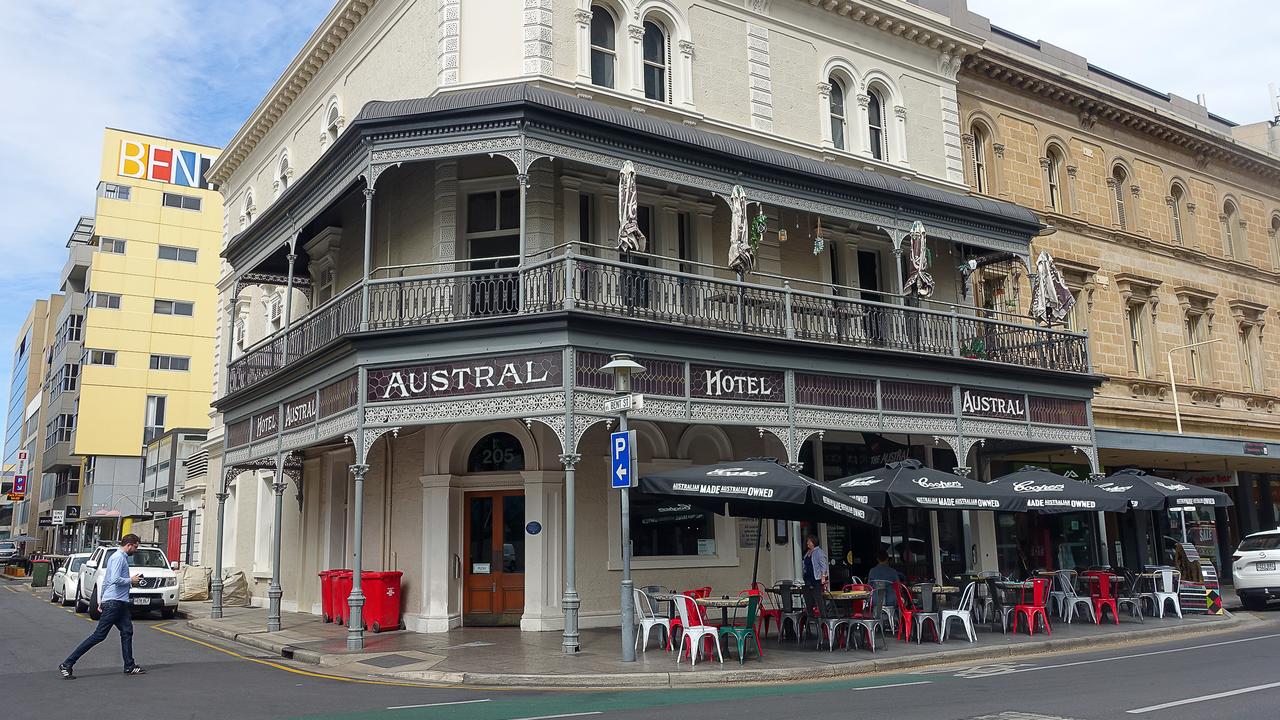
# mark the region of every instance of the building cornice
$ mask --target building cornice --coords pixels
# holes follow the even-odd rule
[[[1082,129],[1089,130],[1098,120],[1147,135],[1162,143],[1182,148],[1195,157],[1197,165],[1202,169],[1214,160],[1273,181],[1280,180],[1280,158],[1254,148],[1191,121],[1122,96],[1086,79],[1070,75],[996,45],[988,44],[981,50],[965,59],[964,70],[989,81],[1005,85],[1018,92],[1034,95],[1077,114]]]
[[[339,0],[248,118],[210,169],[210,179],[220,186],[225,185],[232,174],[269,132],[371,10],[377,0]]]
[[[809,4],[826,11],[881,30],[936,51],[957,61],[957,70],[959,60],[982,47],[983,41],[980,37],[953,27],[947,18],[917,6],[885,0],[808,0]]]

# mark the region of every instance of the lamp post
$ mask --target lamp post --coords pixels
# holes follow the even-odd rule
[[[629,488],[624,487],[621,491],[621,548],[623,575],[620,587],[621,603],[622,657],[624,662],[634,662],[636,658],[635,646],[636,642],[635,614],[631,565],[630,513]],[[644,372],[645,368],[633,360],[631,354],[612,354],[610,361],[600,369],[613,374],[615,393],[620,396],[630,395],[632,386],[632,375]],[[619,410],[619,432],[628,432],[627,417],[627,408],[624,404]]]
[[[1183,434],[1177,391],[1176,380],[1172,359],[1172,355],[1176,352],[1182,350],[1220,342],[1223,338],[1219,338],[1176,346],[1168,350],[1167,355],[1167,360],[1177,431],[1178,434]]]

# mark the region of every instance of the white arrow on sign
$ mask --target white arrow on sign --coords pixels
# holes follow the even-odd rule
[[[627,482],[627,476],[628,474],[626,466],[620,466],[616,468],[615,473],[620,483]]]

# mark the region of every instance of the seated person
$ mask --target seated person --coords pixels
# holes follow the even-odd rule
[[[877,554],[877,565],[872,568],[868,574],[867,581],[879,590],[876,586],[877,581],[883,581],[891,584],[895,582],[905,581],[905,576],[889,564],[889,554],[882,548]],[[881,605],[890,604],[894,597],[891,590],[881,601]]]

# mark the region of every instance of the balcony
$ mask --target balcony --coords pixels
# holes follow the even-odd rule
[[[929,356],[948,356],[983,363],[1079,374],[1090,373],[1085,335],[985,315],[986,311],[963,306],[917,307],[907,303],[884,303],[792,288],[810,281],[777,279],[781,286],[744,282],[591,257],[564,255],[526,264],[523,269],[475,270],[369,280],[367,331],[390,331],[453,325],[504,316],[574,313],[774,339]],[[252,346],[228,366],[228,391],[233,393],[264,381],[290,363],[306,358],[337,339],[361,333],[362,287],[356,284],[284,330]]]

